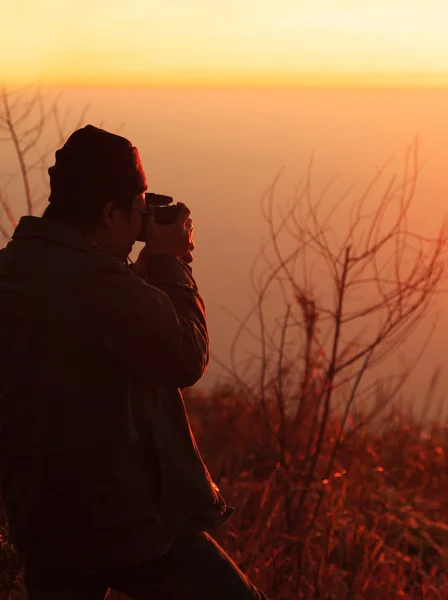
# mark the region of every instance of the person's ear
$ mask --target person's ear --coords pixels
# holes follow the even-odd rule
[[[109,228],[113,226],[116,206],[114,202],[110,201],[105,204],[102,210],[102,220],[105,226]]]

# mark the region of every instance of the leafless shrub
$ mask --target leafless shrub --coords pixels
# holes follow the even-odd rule
[[[277,215],[275,209],[276,179],[262,199],[262,212],[270,235],[252,269],[252,282],[256,300],[249,314],[240,320],[231,353],[230,367],[219,361],[246,397],[259,405],[271,440],[276,446],[275,460],[284,473],[284,512],[287,532],[291,533],[299,521],[306,521],[305,531],[312,531],[325,495],[319,492],[311,503],[312,487],[330,481],[338,470],[338,458],[345,445],[397,397],[420,356],[415,357],[399,371],[380,375],[378,367],[391,359],[421,322],[427,312],[443,273],[447,229],[445,223],[435,237],[428,238],[408,228],[408,219],[418,177],[418,146],[416,141],[409,147],[401,177],[393,176],[384,183],[386,168],[380,168],[362,195],[346,206],[352,190],[348,189],[337,197],[331,195],[336,180],[331,181],[317,197],[312,190],[312,162],[291,203]],[[245,333],[256,340],[259,351],[244,362],[238,354],[238,345]],[[288,474],[300,472],[301,486],[291,484]]]
[[[33,215],[35,210],[48,198],[48,177],[47,172],[50,165],[49,160],[53,159],[55,149],[63,144],[67,136],[69,113],[61,117],[58,97],[52,99],[47,108],[45,104],[45,95],[39,87],[33,86],[10,90],[3,86],[0,92],[0,143],[11,145],[12,154],[16,160],[16,166],[10,173],[4,173],[0,185],[0,238],[4,243],[9,240],[18,222],[17,212],[13,208],[13,203],[8,193],[13,185],[15,193],[22,188],[23,209],[20,214]],[[75,123],[75,129],[82,125],[88,107],[87,105]],[[16,198],[14,204],[19,205]]]

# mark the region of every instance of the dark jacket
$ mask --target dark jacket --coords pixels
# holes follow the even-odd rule
[[[196,446],[179,388],[193,385],[203,375],[210,355],[203,302],[188,265],[169,255],[152,256],[148,264],[148,282],[67,227],[42,218],[23,217],[10,242],[0,255],[0,483],[10,534],[29,573],[85,573],[143,562],[167,551],[174,537],[189,531],[203,531],[222,523],[231,514],[213,483]]]

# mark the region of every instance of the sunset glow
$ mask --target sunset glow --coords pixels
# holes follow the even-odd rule
[[[448,6],[444,0],[351,0],[317,0],[306,2],[295,0],[229,0],[225,4],[203,0],[167,0],[163,2],[132,0],[128,2],[100,0],[24,0],[24,2],[8,2],[2,9],[0,48],[2,59],[0,77],[10,83],[20,83],[38,79],[56,84],[135,85],[180,85],[271,86],[282,85],[423,87],[448,85],[448,37],[446,33]]]

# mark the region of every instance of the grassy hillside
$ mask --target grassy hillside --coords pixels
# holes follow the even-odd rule
[[[188,394],[186,399],[195,433],[207,464],[228,503],[237,508],[235,515],[215,536],[249,575],[271,598],[279,600],[305,599],[435,599],[448,597],[448,481],[447,476],[448,424],[438,424],[425,429],[394,409],[389,409],[373,424],[359,427],[354,434],[340,439],[338,418],[331,417],[311,481],[307,473],[315,440],[309,445],[310,420],[306,416],[296,432],[291,421],[286,424],[289,448],[283,465],[275,427],[275,407],[267,403],[275,428],[271,433],[266,425],[266,415],[257,404],[248,401],[242,393],[218,390],[208,395]],[[14,571],[14,562],[7,562],[8,548],[4,545],[2,568],[4,577],[8,568]],[[330,477],[322,477],[332,454],[335,462]],[[118,594],[110,593],[109,600],[124,600]],[[18,590],[14,597],[23,597]]]

